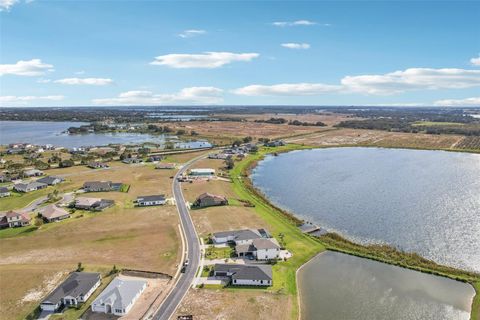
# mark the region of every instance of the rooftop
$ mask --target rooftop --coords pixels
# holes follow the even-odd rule
[[[215,271],[233,273],[232,279],[241,280],[272,280],[272,269],[270,265],[256,265],[234,264],[215,264]]]
[[[56,304],[61,301],[62,298],[66,296],[78,297],[87,293],[100,279],[100,273],[77,272],[73,272],[68,278],[46,297],[41,303],[49,303]]]
[[[112,306],[112,309],[124,309],[130,304],[137,294],[146,285],[146,281],[140,280],[131,280],[121,279],[116,277],[102,292],[95,300],[92,304],[102,304],[100,305],[109,304]]]

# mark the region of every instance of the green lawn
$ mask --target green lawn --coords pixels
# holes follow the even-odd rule
[[[8,228],[0,230],[0,239],[14,237],[20,235],[28,235],[38,229],[38,227],[36,226],[26,226],[24,227]]]
[[[53,191],[52,187],[47,188],[43,189],[26,193],[19,193],[11,190],[11,196],[0,199],[0,211],[6,211],[11,210],[20,209],[28,205],[35,200],[40,197],[44,196]]]
[[[219,248],[213,247],[208,247],[206,250],[205,254],[205,258],[210,260],[219,259],[226,259],[232,257],[234,254],[234,249],[231,247],[223,247]]]
[[[248,156],[245,160],[238,162],[230,172],[233,182],[233,186],[234,190],[241,199],[250,201],[255,207],[256,213],[269,224],[272,235],[277,238],[280,233],[284,235],[284,240],[287,248],[294,256],[285,262],[279,262],[273,266],[273,285],[269,290],[276,292],[288,294],[295,296],[297,295],[296,274],[297,269],[320,252],[324,251],[325,247],[317,241],[303,234],[292,220],[252,191],[248,186],[250,182],[245,176],[250,166],[257,161],[262,159],[264,155],[273,151],[278,152],[283,152],[302,148],[301,146],[293,145],[287,145],[287,146],[275,148],[263,148],[256,154]],[[295,319],[298,317],[298,306],[295,302],[291,317]]]
[[[471,318],[471,320],[480,320],[480,281],[477,281],[477,282],[473,284],[477,294],[476,295],[474,298],[472,305]]]

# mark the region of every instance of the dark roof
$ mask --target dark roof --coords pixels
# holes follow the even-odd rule
[[[54,176],[48,176],[41,178],[37,180],[36,181],[40,183],[44,183],[50,185],[52,184],[57,180],[63,181],[63,178]]]
[[[8,188],[6,187],[0,187],[0,193],[5,193],[9,192]]]
[[[262,238],[262,237],[258,230],[250,229],[243,229],[241,230],[235,230],[231,231],[219,232],[213,234],[216,238],[220,238],[229,237],[233,236],[235,241],[249,240]]]
[[[80,295],[84,295],[90,291],[93,286],[100,280],[100,273],[74,272],[61,284],[44,299],[41,303],[49,303],[56,304],[61,301],[61,299],[67,296],[79,297]]]
[[[272,269],[270,265],[253,265],[231,264],[215,264],[215,272],[225,272],[232,273],[232,279],[241,280],[272,280]]]
[[[137,197],[137,201],[139,202],[148,201],[164,201],[165,199],[165,195],[161,194],[162,195],[155,195],[141,196]]]
[[[111,181],[86,181],[83,186],[84,188],[93,189],[110,189],[111,187]]]

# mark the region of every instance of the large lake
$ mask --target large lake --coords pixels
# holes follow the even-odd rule
[[[17,121],[0,121],[0,144],[6,144],[23,142],[41,145],[47,144],[51,144],[68,148],[86,146],[96,146],[112,144],[132,144],[146,142],[152,142],[162,144],[173,137],[164,135],[137,134],[133,133],[98,133],[70,135],[64,132],[70,127],[77,127],[88,123],[78,122],[67,122]],[[209,147],[212,145],[206,141],[178,142],[174,144],[179,148],[194,148]]]
[[[332,148],[290,152],[277,157],[269,156],[257,166],[252,175],[253,183],[273,202],[307,220],[359,242],[366,243],[376,242],[387,243],[408,251],[413,251],[440,263],[472,270],[480,271],[480,155],[439,151],[369,148]]]
[[[467,284],[445,278],[422,273],[365,259],[334,252],[326,252],[317,256],[301,268],[298,274],[302,319],[379,320],[469,320],[472,300],[475,294],[473,287]]]

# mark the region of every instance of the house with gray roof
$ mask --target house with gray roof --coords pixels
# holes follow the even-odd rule
[[[42,216],[43,220],[49,223],[52,222],[59,221],[65,219],[70,218],[70,213],[65,210],[65,209],[57,207],[55,204],[51,204],[39,210],[39,214]]]
[[[241,230],[235,230],[213,233],[211,238],[214,244],[218,244],[233,243],[237,245],[244,244],[249,244],[254,239],[267,238],[271,237],[266,230],[262,229],[243,229]]]
[[[166,201],[165,195],[161,194],[162,195],[157,195],[141,196],[137,197],[136,201],[138,206],[150,206],[163,205],[167,202]]]
[[[214,269],[214,276],[219,277],[225,277],[230,278],[231,284],[235,285],[258,286],[271,286],[273,282],[272,271],[271,265],[265,265],[257,264],[253,265],[245,264],[215,264]]]
[[[105,192],[112,191],[112,182],[110,181],[88,181],[83,184],[83,188],[85,192]]]
[[[10,196],[10,192],[8,188],[6,187],[0,187],[0,198],[6,197]]]
[[[42,189],[47,188],[48,185],[44,183],[33,181],[35,182],[23,183],[18,183],[14,185],[14,189],[19,192],[25,192],[25,193]]]
[[[277,241],[273,238],[261,238],[257,239],[252,239],[251,243],[245,244],[240,244],[235,246],[235,251],[238,257],[246,257],[251,256],[258,260],[269,260],[278,259],[280,255],[280,246]]]
[[[40,308],[45,311],[51,311],[53,312],[59,310],[62,306],[75,307],[82,303],[86,302],[96,289],[100,286],[101,280],[100,273],[78,272],[72,272],[67,278],[67,279],[51,292],[41,303]]]
[[[40,170],[36,169],[31,169],[24,171],[24,173],[23,173],[25,177],[29,177],[40,176],[44,174],[44,172]]]
[[[55,185],[60,183],[64,181],[64,179],[60,177],[54,176],[47,176],[36,180],[37,182],[42,183],[49,185]]]
[[[91,306],[91,311],[108,314],[112,314],[118,316],[123,316],[128,313],[147,286],[147,282],[143,280],[139,280],[121,279],[117,276],[100,294],[93,302]]]

